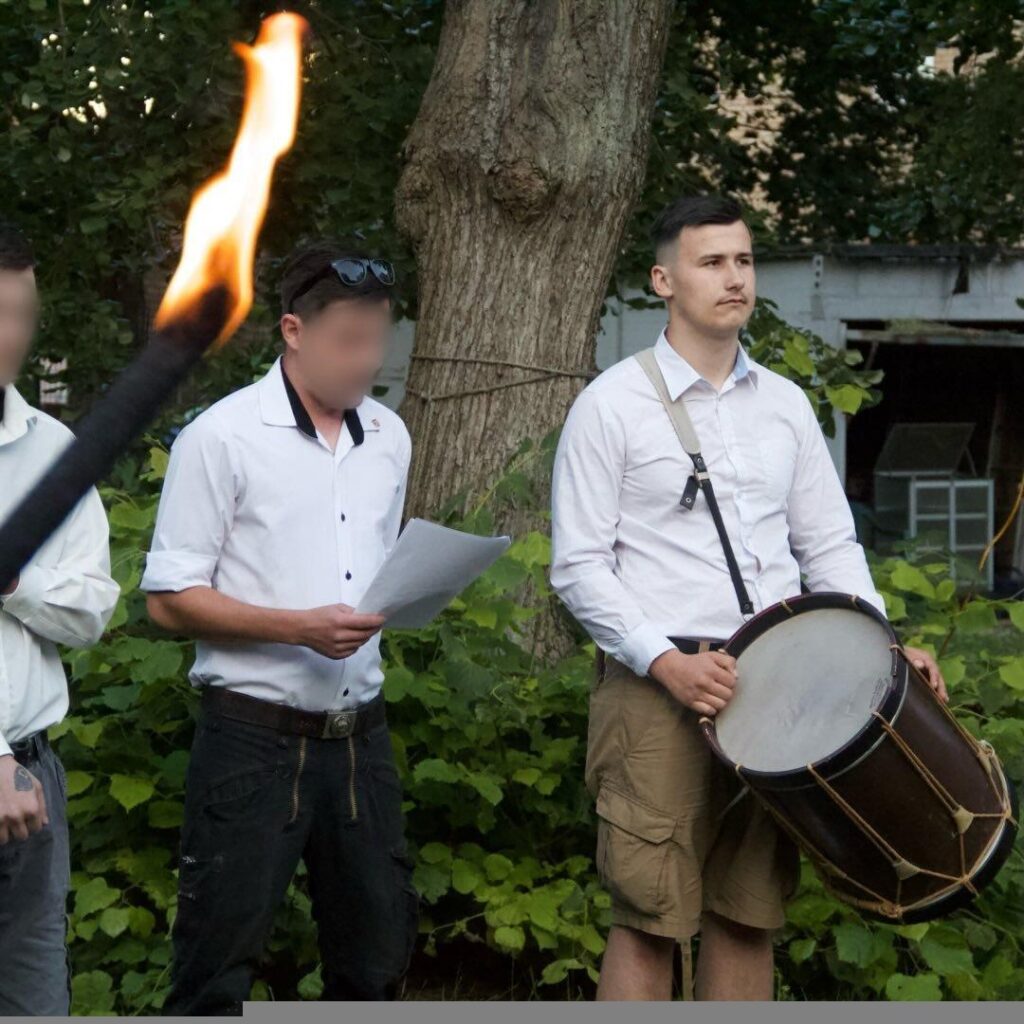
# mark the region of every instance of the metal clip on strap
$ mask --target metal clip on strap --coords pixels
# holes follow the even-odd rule
[[[746,589],[728,537],[706,465],[700,452],[699,441],[681,395],[675,402],[671,400],[653,348],[649,348],[637,353],[635,357],[651,381],[669,416],[683,449],[689,454],[694,466],[694,473],[688,478],[680,502],[684,509],[691,510],[694,506],[698,489],[703,490],[721,543],[741,612],[745,616],[754,615],[753,604]]]

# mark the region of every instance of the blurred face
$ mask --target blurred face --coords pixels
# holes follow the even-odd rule
[[[659,263],[652,268],[651,279],[655,292],[666,300],[673,318],[682,321],[695,331],[707,337],[735,338],[753,311],[755,295],[755,276],[750,232],[741,220],[728,225],[706,225],[684,228],[676,240],[659,252]]]
[[[281,321],[282,334],[306,386],[319,401],[328,408],[341,409],[355,407],[369,391],[383,363],[391,327],[391,311],[388,299],[351,299],[331,301],[322,311],[304,319],[296,314],[285,314]]]
[[[0,387],[12,383],[18,375],[29,349],[36,327],[38,316],[38,300],[34,271],[30,268],[23,270],[0,270]]]

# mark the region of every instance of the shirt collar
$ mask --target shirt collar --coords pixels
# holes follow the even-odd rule
[[[703,379],[693,366],[672,347],[667,338],[667,331],[663,328],[655,345],[655,353],[667,385],[670,397],[674,401],[685,391],[699,380]],[[757,381],[756,363],[747,355],[742,345],[739,343],[732,375],[736,382],[748,376],[752,384],[756,387]]]
[[[263,421],[271,425],[295,426],[312,438],[317,438],[317,430],[308,412],[284,369],[283,359],[279,356],[270,370],[260,382],[260,404]],[[355,445],[363,444],[365,433],[356,408],[345,410],[344,420]]]
[[[0,445],[9,443],[21,437],[27,432],[29,425],[35,422],[37,418],[37,411],[27,403],[14,386],[10,384],[5,388],[0,388]]]

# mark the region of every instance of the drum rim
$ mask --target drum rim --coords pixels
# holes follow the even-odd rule
[[[824,608],[853,608],[872,616],[889,634],[891,661],[889,679],[877,710],[891,722],[901,706],[908,681],[906,669],[901,673],[901,658],[893,645],[900,646],[900,642],[890,622],[875,606],[856,595],[833,591],[817,591],[778,601],[761,610],[736,630],[720,650],[736,658],[778,621],[782,622],[784,617]],[[706,739],[719,759],[746,782],[759,781],[768,789],[790,789],[815,784],[806,765],[784,771],[766,771],[750,768],[732,760],[719,743],[713,718],[703,717],[700,724]],[[849,739],[830,754],[811,765],[815,770],[827,775],[838,774],[848,769],[873,747],[873,734],[883,731],[873,716]]]

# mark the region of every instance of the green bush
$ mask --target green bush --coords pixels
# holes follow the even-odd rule
[[[593,645],[581,642],[570,656],[551,666],[536,663],[519,634],[537,612],[517,602],[528,580],[542,599],[547,592],[548,537],[536,531],[519,538],[505,555],[435,622],[423,630],[387,632],[385,690],[397,759],[406,790],[407,830],[416,858],[415,882],[422,895],[421,957],[462,956],[473,941],[516,961],[542,998],[578,993],[595,978],[609,920],[609,900],[593,872],[595,814],[582,782]],[[123,466],[118,484],[102,492],[110,512],[114,572],[124,591],[110,630],[101,645],[69,654],[74,709],[54,732],[67,767],[74,873],[70,919],[75,1013],[148,1013],[159,1008],[167,988],[183,786],[197,695],[185,679],[192,645],[165,637],[148,624],[138,584],[167,453],[155,447],[139,472]],[[1019,999],[1024,993],[1024,863],[1020,841],[1012,858],[974,907],[939,922],[902,927],[869,923],[827,894],[807,863],[779,948],[777,979],[780,999]],[[957,596],[945,562],[906,556],[872,560],[872,569],[902,641],[936,651],[950,687],[952,708],[972,733],[991,740],[1016,784],[1024,782],[1024,604]],[[264,970],[252,998],[315,998],[320,992],[315,935],[301,868],[277,917]],[[491,528],[487,507],[479,507],[461,524],[484,533]]]

